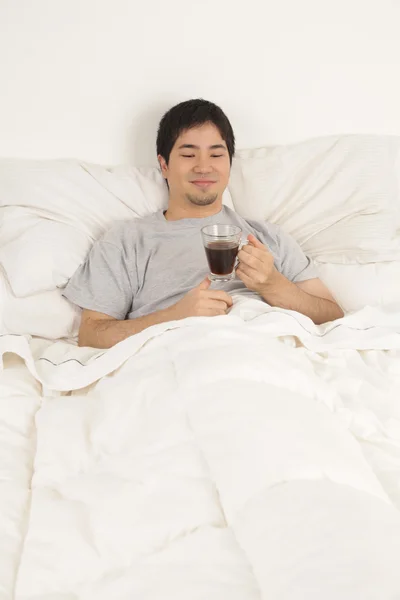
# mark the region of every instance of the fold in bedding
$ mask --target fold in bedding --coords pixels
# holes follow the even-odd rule
[[[228,316],[167,323],[149,329],[105,351],[15,336],[0,338],[5,369],[0,374],[2,418],[0,429],[1,473],[2,533],[0,537],[0,600],[145,599],[314,600],[393,599],[400,595],[400,418],[400,308],[365,310],[318,328],[308,318],[247,299],[238,303]]]

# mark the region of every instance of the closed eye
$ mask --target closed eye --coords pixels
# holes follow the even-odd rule
[[[223,154],[219,154],[219,155],[214,154],[210,156],[213,158],[218,158],[224,156]],[[181,157],[188,158],[193,158],[194,156],[194,154],[190,155],[181,155]]]

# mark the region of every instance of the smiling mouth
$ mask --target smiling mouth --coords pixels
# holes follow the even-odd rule
[[[192,181],[191,183],[200,188],[207,188],[216,183],[215,181],[207,180],[194,180],[196,181]]]

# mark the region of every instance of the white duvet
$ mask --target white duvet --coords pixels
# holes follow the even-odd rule
[[[0,376],[0,600],[260,600],[399,600],[400,596],[400,306],[360,311],[332,324],[316,328],[308,318],[250,299],[236,298],[233,310],[225,317],[187,319],[155,326],[105,351],[81,348],[67,342],[8,335],[0,337],[5,369]]]

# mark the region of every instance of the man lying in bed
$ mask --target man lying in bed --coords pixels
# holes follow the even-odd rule
[[[224,315],[232,305],[232,293],[251,293],[271,305],[294,310],[306,315],[319,324],[341,317],[343,313],[326,287],[317,277],[315,270],[296,242],[276,225],[244,219],[222,204],[222,195],[228,184],[235,143],[234,134],[229,120],[220,108],[211,102],[199,99],[181,103],[168,111],[160,122],[157,139],[158,160],[169,190],[168,209],[141,219],[119,222],[94,244],[86,261],[73,276],[64,291],[65,296],[83,309],[79,335],[79,345],[106,348],[157,323],[189,317]],[[200,231],[203,226],[216,223],[227,223],[239,226],[249,243],[238,253],[239,263],[234,280],[218,285],[218,289],[210,288],[211,283],[207,277],[208,268]]]

